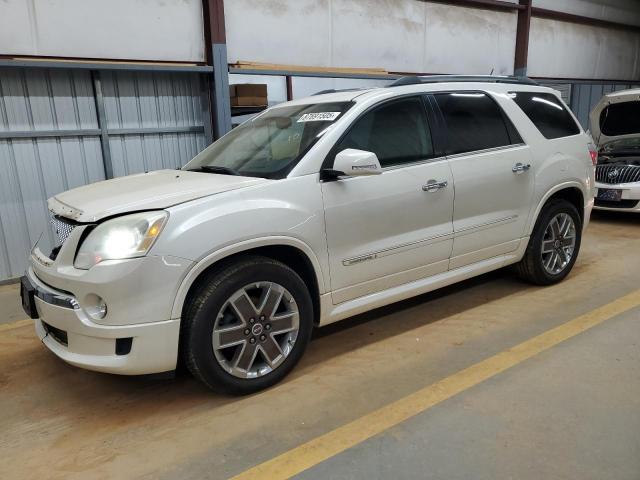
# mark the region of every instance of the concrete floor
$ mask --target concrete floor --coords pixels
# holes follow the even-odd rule
[[[639,308],[569,340],[560,347],[552,349],[414,417],[302,473],[294,478],[323,480],[334,479],[487,479],[640,479],[640,329],[638,320]]]
[[[16,286],[0,287],[0,374],[0,478],[228,478],[462,370],[640,288],[640,217],[595,214],[574,271],[564,283],[544,289],[521,283],[506,271],[497,272],[321,329],[298,367],[285,382],[267,391],[243,399],[214,396],[186,375],[170,381],[147,378],[126,378],[83,371],[64,364],[38,344],[30,322],[21,320]],[[299,478],[397,478],[640,479],[640,306],[607,321],[528,360],[302,472]]]
[[[24,319],[25,315],[22,309],[19,294],[19,284],[12,284],[0,286],[0,325],[13,323],[20,320]]]

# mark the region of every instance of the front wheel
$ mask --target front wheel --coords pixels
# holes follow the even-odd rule
[[[181,348],[186,365],[195,377],[214,390],[232,394],[247,394],[269,387],[282,379],[295,365],[301,357],[310,339],[313,325],[313,310],[310,295],[304,283],[297,273],[283,263],[264,257],[252,257],[243,259],[204,279],[191,297],[183,319],[181,338]]]
[[[538,219],[523,258],[516,266],[516,270],[521,278],[538,285],[549,285],[559,282],[569,274],[576,260],[581,244],[582,222],[577,210],[571,203],[562,199],[553,199],[545,206]]]

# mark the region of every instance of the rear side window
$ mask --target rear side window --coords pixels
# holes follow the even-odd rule
[[[336,147],[336,152],[351,148],[374,152],[377,156],[382,167],[403,164],[427,159],[435,156],[430,132],[422,99],[418,97],[411,97],[386,103],[368,112],[355,122],[349,131]]]
[[[529,118],[544,136],[548,139],[552,139],[580,134],[580,128],[560,101],[553,94],[545,93],[515,92],[511,92],[510,94],[515,102]]]
[[[508,118],[504,114],[494,100],[484,93],[466,92],[457,93],[434,94],[436,101],[444,117],[447,128],[447,154],[456,154],[506,146],[523,142]]]

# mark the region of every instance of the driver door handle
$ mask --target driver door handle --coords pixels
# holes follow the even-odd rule
[[[448,181],[443,181],[439,182],[435,180],[431,179],[426,184],[422,186],[422,190],[426,192],[434,192],[447,187],[448,185]]]
[[[531,168],[531,164],[523,164],[519,162],[512,167],[512,172],[515,173],[522,173],[527,171]]]

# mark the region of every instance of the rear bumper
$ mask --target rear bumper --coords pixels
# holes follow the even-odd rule
[[[35,320],[36,333],[46,347],[63,360],[73,365],[91,370],[112,373],[130,375],[158,373],[174,370],[177,362],[180,319],[117,326],[95,324],[77,305],[74,298],[65,293],[53,289],[38,279],[30,267],[26,275],[31,283],[41,294],[35,297],[35,304],[39,319]],[[67,298],[69,303],[60,303],[59,298]]]
[[[614,184],[608,184],[596,182],[596,198],[594,204],[594,209],[599,210],[635,212],[640,212],[640,183]],[[617,189],[622,190],[621,202],[605,202],[597,200],[597,193],[598,189]]]
[[[583,232],[587,228],[590,222],[592,211],[594,207],[594,201],[593,197],[588,200],[588,201],[583,210]]]

